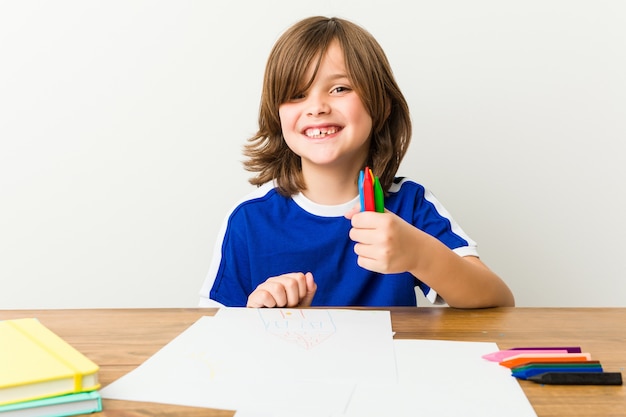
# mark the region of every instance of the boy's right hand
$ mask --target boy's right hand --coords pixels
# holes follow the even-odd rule
[[[310,306],[316,291],[317,286],[314,281],[312,273],[308,272],[306,274],[300,273],[290,273],[270,278],[258,286],[250,295],[247,302],[247,307],[257,308],[268,307],[306,307]]]

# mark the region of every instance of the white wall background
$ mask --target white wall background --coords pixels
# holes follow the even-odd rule
[[[300,18],[316,14],[346,17],[367,28],[384,47],[413,112],[414,138],[401,172],[429,186],[478,244],[483,260],[509,283],[520,306],[626,306],[626,200],[623,183],[626,177],[626,3],[620,0],[433,1],[361,0],[298,2],[289,0],[185,1],[5,0],[0,1],[0,308],[160,307],[195,306],[221,220],[233,203],[251,189],[241,163],[241,145],[254,133],[263,69],[269,51],[280,32]]]

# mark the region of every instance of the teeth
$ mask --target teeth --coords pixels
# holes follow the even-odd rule
[[[333,134],[337,132],[337,130],[334,126],[330,128],[319,128],[307,129],[305,133],[307,137],[314,138],[322,138],[326,136],[327,135]]]

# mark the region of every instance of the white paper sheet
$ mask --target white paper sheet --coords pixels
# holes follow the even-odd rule
[[[495,363],[485,360],[480,356],[499,350],[495,343],[426,340],[394,340],[398,369],[398,384],[361,383],[357,386],[346,413],[342,417],[362,417],[390,415],[397,417],[413,417],[417,415],[432,416],[495,417],[537,417],[535,412],[515,378],[511,376],[510,370]]]
[[[362,380],[395,382],[397,378],[389,311],[269,309],[243,309],[221,309],[215,317],[203,317],[136,369],[100,390],[103,398],[153,402],[236,410],[252,410],[279,415],[308,415],[327,416],[344,411],[356,382]]]
[[[238,410],[237,417],[330,417],[407,416],[424,415],[478,417],[537,417],[519,385],[507,369],[485,359],[481,356],[498,350],[496,343],[458,342],[427,340],[393,340],[389,312],[361,310],[237,309],[220,309],[215,317],[201,318],[139,367],[101,390],[102,398],[164,403],[234,410]]]
[[[211,330],[224,335],[223,343],[211,343],[210,349],[215,349],[221,365],[219,376],[231,380],[255,380],[266,382],[271,380],[341,382],[372,381],[395,382],[397,378],[390,315],[388,311],[369,311],[314,309],[260,309],[231,308],[220,310],[213,323],[221,328]]]

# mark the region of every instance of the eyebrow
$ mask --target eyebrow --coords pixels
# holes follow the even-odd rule
[[[333,73],[335,74],[330,74],[329,76],[319,79],[328,82],[333,82],[338,80],[342,80],[344,79],[349,81],[351,79],[350,78],[347,73]]]
[[[327,79],[333,80],[340,79],[344,78],[349,79],[347,73],[335,73],[337,74],[333,74]]]

